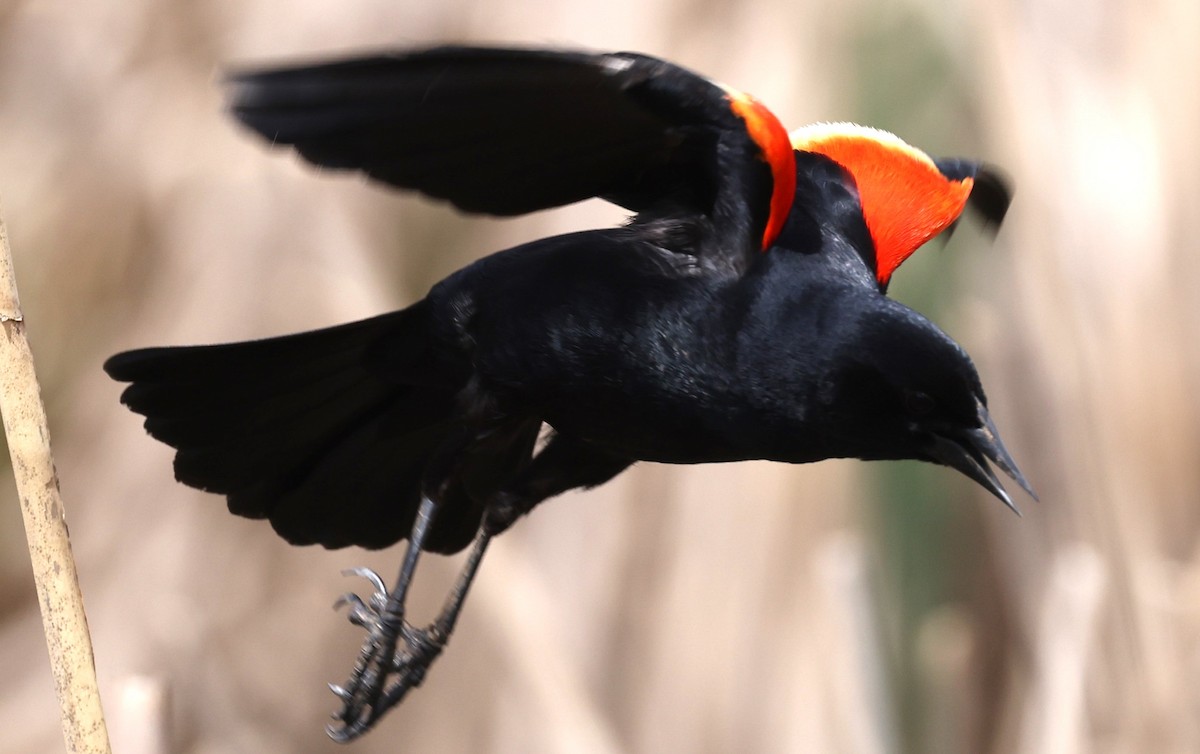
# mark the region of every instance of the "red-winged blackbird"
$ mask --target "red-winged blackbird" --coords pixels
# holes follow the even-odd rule
[[[153,436],[177,449],[175,475],[185,484],[226,495],[232,513],[267,520],[290,543],[376,547],[411,540],[393,593],[371,572],[377,591],[368,602],[347,594],[351,620],[370,629],[362,656],[347,687],[333,687],[344,703],[335,739],[356,737],[419,681],[445,642],[488,540],[547,497],[604,483],[638,460],[689,464],[762,458],[797,463],[835,457],[924,460],[956,468],[1011,505],[989,462],[1030,490],[996,434],[976,370],[963,350],[929,321],[883,294],[893,270],[917,247],[954,224],[968,202],[997,225],[1008,208],[1009,190],[994,170],[971,160],[934,161],[890,134],[847,124],[815,126],[788,135],[773,115],[753,99],[666,62],[642,55],[450,47],[233,76],[233,115],[273,143],[289,144],[317,165],[359,170],[387,183],[442,198],[467,211],[509,216],[599,196],[636,212],[627,226],[547,238],[494,254],[450,276],[408,309],[329,329],[240,344],[138,350],[113,356],[104,367],[113,378],[133,383],[121,396]],[[474,540],[473,551],[445,610],[433,625],[419,630],[403,622],[404,598],[420,549],[456,553]],[[539,449],[537,441],[543,423],[554,431]]]

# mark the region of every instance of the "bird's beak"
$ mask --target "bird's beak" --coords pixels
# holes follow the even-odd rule
[[[1036,494],[1007,451],[985,406],[981,402],[978,407],[981,426],[966,431],[956,430],[945,435],[935,434],[930,452],[934,461],[956,469],[982,486],[993,494],[1018,515],[1019,511],[990,466],[989,461],[1013,480],[1036,501]]]

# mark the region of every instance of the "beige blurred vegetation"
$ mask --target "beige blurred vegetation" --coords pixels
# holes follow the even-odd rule
[[[133,346],[240,339],[335,323],[410,303],[440,276],[485,253],[544,234],[615,221],[612,209],[587,205],[516,221],[465,219],[440,206],[388,194],[351,177],[318,174],[240,134],[221,112],[220,70],[232,63],[445,40],[541,43],[646,50],[755,92],[790,124],[852,118],[894,130],[933,153],[981,155],[1008,167],[1018,186],[1015,208],[994,249],[966,229],[945,250],[929,249],[898,275],[895,294],[933,315],[974,354],[1008,444],[1043,496],[1018,519],[946,470],[839,462],[809,466],[639,467],[605,488],[548,504],[493,547],[454,641],[423,687],[353,750],[447,752],[1200,752],[1200,304],[1196,226],[1200,213],[1200,6],[1192,0],[1067,0],[660,2],[217,0],[7,0],[0,4],[0,200],[10,231],[29,329],[49,405],[60,472],[116,751],[205,753],[337,750],[320,730],[335,701],[322,684],[345,677],[360,636],[327,607],[350,583],[338,570],[363,563],[393,574],[399,554],[289,548],[263,524],[229,517],[221,501],[173,484],[168,450],[146,438],[98,367],[107,354]],[[12,754],[61,751],[57,714],[11,479],[0,486],[0,750]],[[418,597],[431,612],[455,564],[430,558]]]

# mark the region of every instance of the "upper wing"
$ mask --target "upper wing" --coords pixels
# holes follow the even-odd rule
[[[447,200],[463,210],[499,215],[516,215],[598,196],[638,212],[709,215],[734,246],[765,249],[778,233],[792,203],[795,169],[787,133],[771,113],[752,99],[667,62],[639,54],[458,47],[438,48],[306,66],[239,73],[232,76],[232,111],[240,121],[273,142],[292,145],[308,160],[327,167],[362,170],[377,180]]]
[[[967,206],[975,211],[980,217],[986,229],[998,229],[1005,217],[1012,200],[1012,191],[1010,182],[997,167],[980,161],[961,158],[937,158],[933,161],[941,173],[948,179],[960,181],[970,177],[973,183]]]

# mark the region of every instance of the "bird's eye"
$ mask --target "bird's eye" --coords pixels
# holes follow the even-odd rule
[[[910,391],[905,393],[905,406],[907,411],[911,416],[918,417],[923,417],[931,413],[935,407],[935,402],[928,394],[918,391]]]

